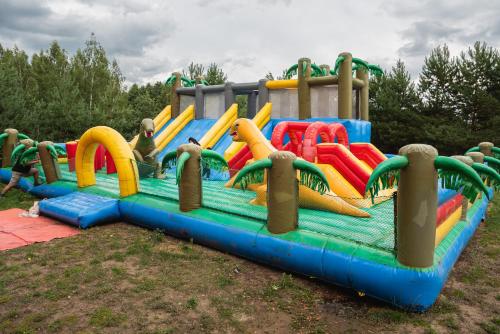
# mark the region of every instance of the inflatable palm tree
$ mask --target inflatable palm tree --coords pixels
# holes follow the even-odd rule
[[[17,163],[18,161],[22,164],[26,164],[36,159],[38,154],[39,155],[47,184],[58,180],[61,176],[57,160],[59,156],[67,155],[64,149],[50,141],[46,141],[39,143],[31,139],[23,139],[18,146],[15,147],[11,156],[11,160],[13,164]]]
[[[493,143],[487,142],[482,142],[477,146],[473,147],[466,151],[466,153],[473,152],[480,152],[484,154],[486,156],[492,157],[498,159],[500,159],[500,147],[495,147]]]
[[[2,151],[2,156],[3,158],[2,163],[2,167],[7,167],[12,165],[11,156],[13,149],[20,139],[21,140],[30,139],[27,135],[20,133],[15,129],[9,129],[4,129],[4,133],[0,134],[0,148]]]
[[[421,144],[412,144],[401,148],[398,156],[388,159],[377,166],[371,175],[367,183],[366,189],[370,191],[372,198],[381,190],[398,185],[397,200],[397,237],[396,244],[398,261],[403,264],[415,267],[427,267],[433,264],[436,224],[437,205],[438,203],[437,192],[438,176],[445,188],[461,191],[463,195],[473,202],[481,190],[489,198],[488,190],[479,176],[473,168],[460,161],[449,157],[439,156],[437,150],[432,146]]]
[[[298,204],[299,194],[298,183],[319,192],[322,194],[329,190],[328,181],[320,169],[313,164],[304,160],[298,160],[292,152],[284,151],[278,151],[270,154],[269,158],[259,160],[243,168],[238,174],[233,185],[240,184],[243,190],[250,184],[264,182],[264,175],[266,170],[268,172],[267,179],[267,199],[268,215],[267,226],[269,231],[273,233],[284,233],[294,230],[298,225]],[[297,171],[300,171],[300,179],[297,178]]]
[[[221,155],[211,150],[203,149],[199,146],[194,144],[186,144],[179,146],[177,150],[166,154],[162,161],[162,171],[165,171],[166,169],[176,167],[176,182],[179,186],[179,203],[181,211],[189,211],[201,207],[202,199],[202,168],[208,168],[220,171],[227,171],[228,167],[227,163]]]

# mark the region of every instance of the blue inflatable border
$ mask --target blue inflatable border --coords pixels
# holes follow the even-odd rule
[[[428,269],[415,269],[407,267],[397,267],[386,265],[356,257],[356,250],[349,254],[331,250],[327,246],[336,241],[326,238],[323,247],[314,247],[296,242],[289,241],[266,233],[265,227],[260,227],[252,231],[209,221],[178,213],[174,213],[145,205],[129,200],[120,200],[118,204],[121,218],[130,223],[154,229],[159,228],[174,236],[187,239],[191,238],[198,243],[299,274],[316,277],[327,282],[364,292],[368,295],[405,309],[416,311],[424,311],[432,305],[439,295],[454,264],[484,217],[489,201],[484,196],[477,209],[469,213],[469,222],[449,247],[439,263]],[[33,187],[29,181],[23,179],[19,186],[24,190],[46,196],[60,196],[73,191],[67,188],[48,185]],[[0,169],[0,179],[5,182],[10,178],[10,171]]]

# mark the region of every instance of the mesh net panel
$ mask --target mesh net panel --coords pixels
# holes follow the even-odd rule
[[[392,194],[376,197],[373,205],[370,198],[346,198],[329,193],[322,195],[328,200],[346,203],[355,203],[355,206],[370,214],[369,218],[351,216],[332,212],[303,208],[299,200],[299,229],[321,234],[388,251],[394,251],[395,245],[394,203]],[[249,203],[257,197],[255,191],[230,188],[225,186],[232,171],[219,172],[202,166],[200,171],[203,181],[202,207],[233,215],[238,215],[266,225],[267,219],[267,207]],[[157,179],[153,177],[154,171],[149,171],[146,176],[140,178],[140,193],[173,201],[178,201],[178,186],[175,180],[175,167],[162,174],[163,179]],[[120,194],[117,174],[107,174],[105,168],[96,172],[96,187],[104,189],[112,193]],[[67,164],[60,164],[62,178],[59,181],[76,183],[76,176],[75,172],[69,172]],[[41,177],[43,173],[40,167]]]

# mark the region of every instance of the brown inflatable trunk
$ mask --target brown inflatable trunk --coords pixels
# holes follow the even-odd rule
[[[398,186],[397,205],[397,259],[401,264],[413,267],[428,267],[433,265],[436,229],[436,221],[438,201],[438,175],[433,163],[438,154],[434,147],[422,144],[413,144],[402,147],[398,153],[407,157],[409,162],[407,167],[400,171],[400,178]]]
[[[171,113],[172,119],[176,117],[181,113],[180,108],[180,96],[177,92],[177,88],[181,88],[181,74],[177,72],[173,73],[173,74],[176,78],[176,79],[171,88]]]
[[[44,173],[46,181],[49,184],[55,182],[61,178],[61,174],[59,166],[57,159],[54,159],[47,148],[48,145],[54,146],[53,142],[47,141],[39,143],[37,147],[39,152],[40,160]]]
[[[12,129],[8,128],[10,129],[5,129],[4,133],[8,134],[8,136],[4,141],[3,147],[2,150],[2,166],[3,168],[12,166],[11,157],[11,155],[14,148],[17,143],[18,139],[18,132],[16,129]]]
[[[344,60],[340,66],[338,77],[338,117],[341,119],[352,119],[352,92],[353,88],[352,79],[352,55],[346,52],[341,54],[338,56],[343,56]]]
[[[306,119],[311,118],[311,94],[309,85],[308,80],[311,76],[311,63],[310,59],[306,58],[300,58],[298,61],[297,75],[298,79],[298,93],[299,115],[299,119]]]
[[[267,203],[268,212],[267,227],[271,233],[285,233],[296,229],[298,225],[298,203],[299,193],[297,173],[292,164],[297,157],[291,152],[283,151],[278,151],[272,153],[269,157],[272,162],[272,167],[269,171],[267,182],[268,186]]]
[[[480,152],[470,152],[465,154],[467,155],[465,156],[471,157],[474,162],[483,164],[484,162],[484,154]]]
[[[177,148],[177,158],[179,159],[180,155],[185,152],[190,153],[190,158],[185,162],[180,179],[178,187],[179,189],[179,206],[181,211],[190,211],[201,207],[202,199],[202,189],[201,166],[201,147],[193,144],[183,144]]]
[[[482,153],[486,156],[493,156],[492,149],[494,146],[494,144],[490,142],[481,142],[478,146],[481,153]]]
[[[356,78],[362,80],[364,84],[363,88],[360,89],[360,102],[359,106],[360,112],[360,116],[361,120],[369,121],[369,81],[368,70],[364,68],[358,68],[356,71]]]

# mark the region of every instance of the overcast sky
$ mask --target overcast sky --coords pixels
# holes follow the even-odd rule
[[[404,60],[413,75],[420,71],[424,58],[432,47],[446,42],[454,55],[477,40],[485,41],[492,46],[500,48],[500,0],[397,1],[387,0],[358,1],[314,0],[301,1],[297,0],[172,0],[53,0],[0,0],[0,43],[6,47],[18,46],[31,54],[47,47],[54,39],[71,54],[83,45],[93,31],[110,56],[117,60],[128,82],[144,83],[164,79],[173,71],[182,69],[192,61],[206,64],[216,62],[222,65],[232,82],[256,81],[270,71],[277,74],[305,55],[318,64],[326,63],[332,65],[340,51],[350,51],[355,56],[389,69],[399,57]]]

